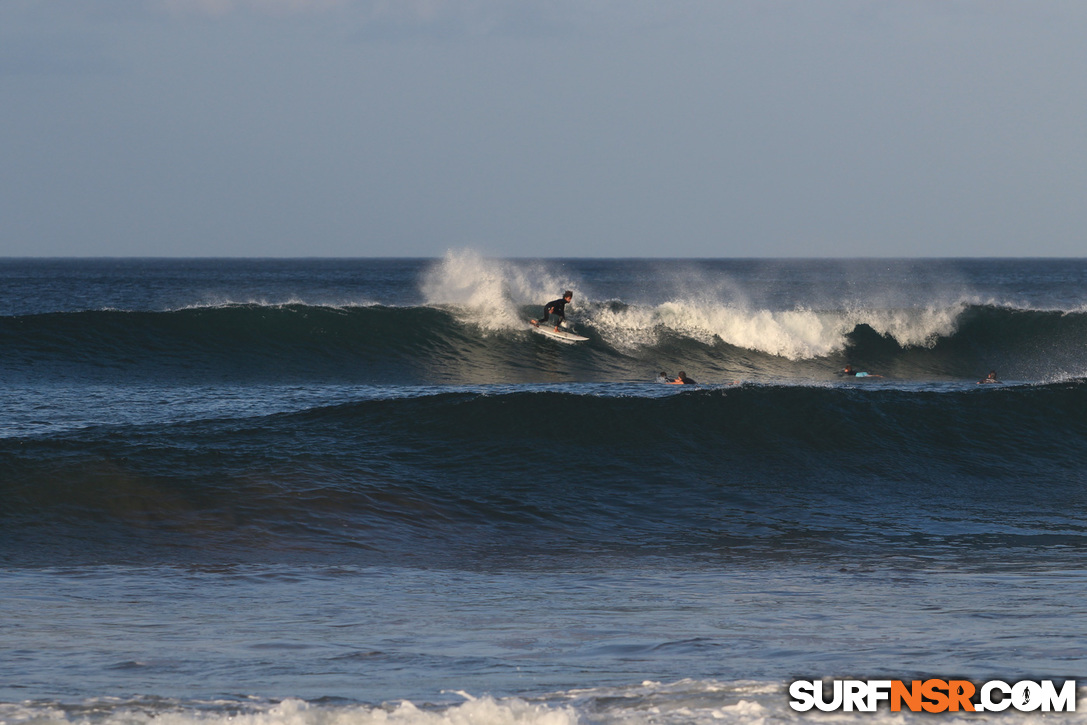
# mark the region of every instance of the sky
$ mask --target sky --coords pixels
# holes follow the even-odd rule
[[[915,257],[1084,256],[1087,227],[1087,2],[1040,0],[303,0],[0,0],[0,256],[440,257],[453,248],[506,257]]]

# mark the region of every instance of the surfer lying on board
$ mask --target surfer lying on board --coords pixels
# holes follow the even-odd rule
[[[692,379],[688,377],[684,371],[679,371],[678,376],[674,380],[668,381],[672,384],[676,384],[697,385],[698,383]]]
[[[872,374],[865,372],[856,371],[852,365],[848,365],[843,369],[842,374],[847,376],[862,377],[883,377],[882,375]]]
[[[573,294],[572,291],[566,290],[562,298],[550,302],[545,305],[544,312],[540,320],[531,320],[531,323],[536,326],[549,323],[550,318],[555,317],[555,326],[554,331],[559,333],[559,326],[565,322],[565,306],[571,302]]]
[[[986,378],[979,381],[978,380],[978,384],[998,384],[1002,382],[997,379],[996,372],[995,370],[989,372]]]

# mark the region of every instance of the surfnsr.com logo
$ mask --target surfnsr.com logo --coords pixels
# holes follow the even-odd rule
[[[789,685],[790,707],[798,712],[807,712],[814,708],[821,711],[875,712],[882,703],[887,703],[892,712],[899,712],[904,708],[913,712],[1000,712],[1010,708],[1022,712],[1076,712],[1076,683],[1068,679],[1058,688],[1052,680],[1022,681],[1011,684],[997,680],[986,682],[979,687],[966,680],[926,679],[907,682],[900,680],[798,680]]]

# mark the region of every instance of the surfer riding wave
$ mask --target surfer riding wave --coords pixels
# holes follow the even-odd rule
[[[565,306],[572,301],[573,291],[566,290],[562,298],[551,301],[545,305],[543,314],[540,320],[531,320],[532,324],[537,327],[541,324],[549,324],[551,318],[555,318],[555,324],[554,331],[559,332],[560,328],[565,322]]]

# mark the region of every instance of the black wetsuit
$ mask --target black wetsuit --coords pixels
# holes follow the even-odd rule
[[[565,321],[565,306],[569,303],[564,297],[545,304],[543,315],[540,321],[541,324],[548,324],[552,314],[557,315],[556,325]]]

